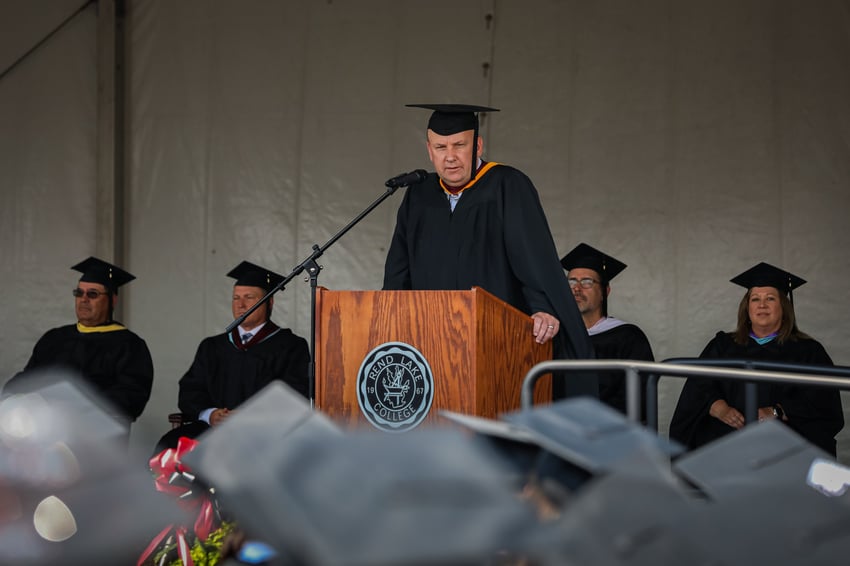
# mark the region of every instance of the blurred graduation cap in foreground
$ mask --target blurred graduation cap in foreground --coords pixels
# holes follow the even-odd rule
[[[476,432],[479,438],[488,440],[502,458],[514,467],[513,481],[523,484],[525,494],[536,504],[541,516],[546,517],[569,505],[573,496],[595,477],[630,465],[635,454],[651,454],[669,464],[670,457],[682,453],[684,449],[629,420],[619,412],[593,398],[574,398],[548,405],[507,414],[497,421],[442,411],[441,416],[465,428]]]
[[[502,419],[524,430],[532,436],[533,442],[545,450],[544,461],[539,462],[537,472],[553,477],[559,477],[566,488],[575,489],[592,476],[612,471],[622,466],[634,452],[645,450],[653,451],[669,459],[684,452],[684,448],[631,421],[614,409],[591,397],[576,397],[530,410],[523,410],[503,415]]]
[[[505,479],[504,462],[488,449],[458,431],[442,429],[418,429],[402,435],[360,430],[321,445],[303,438],[289,459],[278,467],[276,493],[267,503],[274,520],[266,522],[263,536],[280,550],[311,564],[401,565],[406,564],[484,564],[501,556],[521,554],[525,551],[524,536],[536,525],[532,507],[519,499],[516,491]]]
[[[534,436],[523,428],[504,421],[491,419],[444,410],[439,415],[452,423],[470,431],[475,434],[477,441],[485,444],[502,458],[508,466],[509,472],[509,479],[520,488],[524,486],[528,479],[540,454],[541,448],[535,441]]]
[[[5,388],[3,398],[4,404],[3,423],[0,433],[4,435],[7,446],[18,441],[30,444],[37,443],[45,445],[58,441],[73,442],[86,446],[112,442],[125,441],[129,430],[125,419],[116,417],[120,412],[88,384],[81,374],[67,370],[40,369],[29,372],[25,379],[16,380],[14,388]]]
[[[169,523],[182,520],[183,514],[172,501],[157,493],[150,475],[141,461],[135,467],[128,459],[123,426],[102,410],[103,405],[75,374],[51,372],[31,377],[44,388],[31,387],[27,393],[13,395],[0,400],[0,500],[3,504],[0,516],[0,563],[21,565],[133,563],[156,532]]]
[[[515,449],[524,457],[527,443],[541,448],[538,458],[532,463],[523,495],[538,507],[540,521],[524,541],[525,555],[532,564],[605,564],[654,565],[668,563],[709,564],[711,554],[692,540],[701,534],[688,531],[688,519],[703,502],[692,497],[692,489],[671,472],[670,457],[684,451],[628,419],[608,406],[589,398],[577,398],[503,416],[511,422],[497,421],[442,412],[442,416],[485,437],[489,437],[501,447],[500,454],[510,460]]]
[[[215,487],[225,499],[234,498],[244,490],[249,489],[251,480],[268,481],[274,474],[274,466],[279,459],[288,457],[288,447],[293,438],[304,436],[319,443],[342,434],[338,426],[321,413],[312,410],[307,400],[283,382],[275,381],[262,389],[246,401],[221,424],[209,429],[197,438],[199,445],[182,459],[198,474],[201,480]]]
[[[674,464],[674,471],[705,493],[707,497],[716,500],[738,497],[741,492],[756,487],[771,485],[781,488],[792,485],[804,485],[813,460],[831,458],[829,454],[809,442],[782,423],[773,420],[752,424],[712,442],[677,459]]]
[[[689,526],[695,531],[703,534],[694,540],[704,554],[718,551],[726,556],[734,556],[735,564],[758,563],[822,565],[844,565],[850,552],[850,499],[847,495],[840,497],[829,497],[804,484],[785,484],[779,490],[775,484],[761,486],[754,483],[747,488],[738,490],[735,496],[705,503],[703,507],[689,518]]]
[[[510,547],[535,519],[531,507],[518,499],[516,492],[506,481],[506,463],[489,449],[457,431],[433,429],[394,434],[370,430],[341,433],[320,413],[313,412],[300,396],[275,385],[273,390],[264,390],[238,409],[226,422],[198,438],[200,445],[184,459],[203,481],[212,483],[226,513],[231,513],[249,537],[268,543],[278,554],[274,564],[404,564],[479,563]]]
[[[690,530],[690,519],[703,503],[691,497],[689,491],[670,471],[669,460],[657,451],[641,446],[626,456],[615,470],[592,479],[578,491],[557,517],[542,526],[532,547],[539,549],[538,558],[543,564],[620,564],[632,566],[667,564],[722,564],[721,556],[695,542],[703,533]]]
[[[703,537],[698,541],[705,547],[721,548],[728,553],[733,551],[739,563],[766,561],[772,563],[845,564],[850,551],[850,494],[824,485],[824,473],[816,475],[812,471],[832,461],[831,456],[808,442],[782,423],[772,420],[753,424],[708,444],[676,461],[673,470],[704,491],[708,498],[700,513],[693,516],[692,525],[712,535]],[[825,472],[834,477],[835,470]]]

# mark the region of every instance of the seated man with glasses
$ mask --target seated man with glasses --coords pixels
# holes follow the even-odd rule
[[[625,268],[625,264],[582,242],[561,259],[561,264],[568,272],[568,282],[594,347],[597,359],[616,359],[654,361],[653,351],[644,332],[636,325],[608,316],[607,300],[611,290],[610,281]],[[626,414],[626,396],[625,373],[621,371],[599,372],[600,400]],[[645,395],[646,376],[641,378],[641,394]],[[645,422],[645,403],[641,403],[641,420]]]
[[[128,426],[141,415],[150,397],[154,370],[150,353],[144,340],[113,319],[113,310],[117,300],[118,288],[134,279],[133,275],[116,266],[94,257],[90,257],[71,268],[82,273],[77,285],[73,290],[77,323],[51,329],[39,339],[25,368],[6,383],[3,390],[4,395],[26,391],[32,388],[34,382],[29,379],[37,370],[62,369],[75,372],[111,405],[115,417]]]

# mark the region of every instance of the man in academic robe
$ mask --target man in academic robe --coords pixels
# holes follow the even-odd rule
[[[175,447],[180,436],[195,438],[211,427],[221,424],[245,401],[275,380],[282,381],[305,397],[309,396],[308,368],[310,357],[307,341],[286,328],[281,328],[271,320],[274,298],[272,297],[246,317],[241,324],[229,332],[205,338],[199,345],[193,363],[179,382],[178,405],[186,422],[165,435],[159,442],[155,453],[170,447]],[[232,293],[232,313],[235,318],[241,317],[284,278],[280,275],[260,266],[244,261],[227,274],[235,280]]]
[[[532,317],[532,339],[539,343],[553,342],[554,358],[593,359],[593,349],[574,302],[569,296],[566,278],[559,265],[556,249],[536,188],[525,174],[511,166],[482,161],[483,139],[479,134],[478,113],[496,109],[463,105],[411,105],[432,110],[426,133],[426,147],[435,171],[415,186],[408,189],[398,211],[396,225],[386,259],[383,288],[387,290],[467,290],[477,285]],[[595,375],[587,373],[570,373],[553,381],[553,396],[599,395]]]
[[[584,243],[580,243],[560,260],[567,273],[568,282],[598,359],[612,359],[654,361],[653,353],[647,337],[638,326],[608,315],[608,298],[611,292],[610,281],[627,267],[624,263]],[[626,415],[626,388],[625,373],[621,371],[599,373],[600,400]],[[647,376],[640,376],[641,394],[645,396]],[[646,403],[641,401],[641,422],[646,421]]]
[[[56,369],[69,370],[76,374],[107,402],[113,415],[128,426],[141,415],[150,397],[154,371],[151,356],[145,341],[112,318],[120,287],[136,278],[132,274],[93,256],[71,267],[81,273],[77,286],[73,291],[77,323],[51,329],[39,339],[25,368],[6,383],[3,390],[4,395],[29,390],[41,380],[30,379],[44,370]]]

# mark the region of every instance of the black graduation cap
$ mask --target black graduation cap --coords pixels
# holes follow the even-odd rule
[[[561,264],[565,270],[569,271],[575,268],[582,268],[591,269],[597,272],[602,282],[603,287],[627,267],[624,263],[596,249],[585,243],[580,243],[561,259]]]
[[[433,110],[428,123],[428,128],[441,135],[452,135],[463,131],[472,130],[478,131],[479,122],[477,112],[495,112],[500,110],[494,108],[474,105],[458,104],[408,104],[407,107],[415,107]]]
[[[500,109],[482,106],[461,104],[409,104],[405,106],[433,110],[428,123],[428,128],[440,135],[446,136],[473,129],[472,150],[472,176],[474,177],[478,162],[477,145],[479,134],[479,127],[478,112],[496,112]]]
[[[729,280],[733,283],[748,289],[755,287],[762,287],[766,286],[773,287],[791,297],[792,291],[806,283],[806,280],[777,267],[764,262],[762,262]]]
[[[247,261],[243,261],[228,273],[227,276],[236,279],[235,285],[259,287],[268,292],[284,279],[284,277],[266,268],[254,264]]]
[[[135,276],[120,268],[114,265],[92,256],[70,268],[83,273],[78,281],[102,284],[114,294],[117,294],[119,287],[135,279]]]

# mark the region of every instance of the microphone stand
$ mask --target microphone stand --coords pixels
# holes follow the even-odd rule
[[[358,215],[328,240],[324,245],[320,246],[313,244],[311,254],[294,268],[287,276],[244,313],[228,325],[224,332],[229,333],[240,324],[258,308],[269,300],[274,294],[283,289],[294,278],[303,272],[307,271],[311,288],[310,358],[308,369],[309,399],[312,407],[314,405],[315,381],[315,342],[316,320],[316,291],[318,275],[322,268],[316,261],[325,251],[373,210],[396,191],[398,187],[408,185],[393,185],[390,179],[387,183],[387,190],[368,206]],[[411,180],[411,184],[419,181]]]

